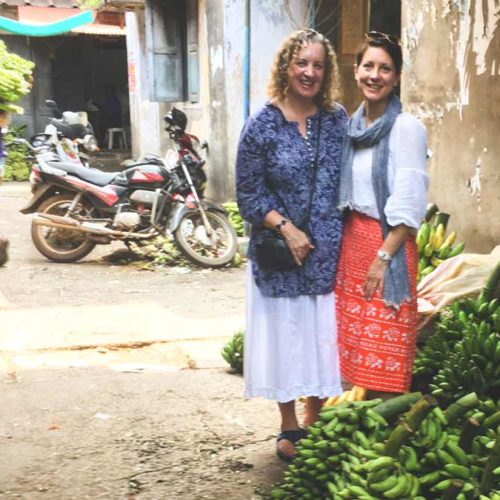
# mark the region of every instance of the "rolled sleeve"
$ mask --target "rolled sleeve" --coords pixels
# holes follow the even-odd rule
[[[251,119],[243,130],[239,142],[236,163],[236,181],[237,201],[242,218],[254,225],[262,226],[266,215],[272,210],[280,210],[280,204],[276,196],[267,187],[265,182],[266,174],[265,170],[266,162],[266,146],[262,138],[257,132],[258,122]]]
[[[427,193],[429,185],[429,179],[426,166],[427,148],[426,132],[424,128],[416,118],[411,115],[404,113],[398,118],[393,152],[393,165],[391,193],[387,201],[384,211],[389,225],[394,227],[401,224],[418,229],[425,214],[427,203]]]

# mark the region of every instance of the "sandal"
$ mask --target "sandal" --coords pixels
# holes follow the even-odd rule
[[[302,428],[292,430],[288,430],[280,432],[277,437],[277,444],[282,440],[287,440],[294,444],[307,436],[307,430]],[[284,453],[277,447],[277,456],[282,460],[289,463],[292,462],[296,455],[291,456]]]

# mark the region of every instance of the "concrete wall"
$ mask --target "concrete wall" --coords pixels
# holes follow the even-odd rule
[[[500,147],[498,132],[500,124],[500,7],[497,0],[460,0],[445,2],[434,0],[415,0],[402,3],[402,37],[405,48],[405,62],[402,85],[402,98],[406,108],[422,119],[427,128],[430,147],[434,155],[429,164],[431,180],[430,198],[441,210],[451,214],[450,227],[458,230],[460,239],[465,241],[467,251],[488,252],[495,245],[500,243],[500,170],[498,166]]]

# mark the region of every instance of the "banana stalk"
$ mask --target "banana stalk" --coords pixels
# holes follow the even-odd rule
[[[436,204],[432,203],[430,203],[427,207],[427,209],[425,217],[425,221],[429,223],[433,218],[438,211],[438,207]]]
[[[458,444],[466,453],[470,453],[472,448],[472,443],[475,437],[480,434],[482,430],[481,425],[477,420],[471,417],[466,422],[460,436]]]
[[[434,225],[438,227],[441,223],[443,226],[444,231],[446,230],[450,215],[446,213],[442,212],[437,212],[435,215]]]
[[[493,471],[499,467],[500,467],[500,427],[496,434],[496,441],[487,460],[481,480],[480,487],[481,492],[487,495],[493,490],[497,480]]]
[[[401,447],[412,434],[418,430],[422,422],[427,416],[437,405],[437,400],[433,397],[429,395],[425,395],[417,401],[405,415],[399,424],[395,428],[390,435],[384,448],[383,454],[394,458],[398,457]]]
[[[482,302],[487,302],[491,301],[496,290],[500,282],[500,261],[495,267],[488,278],[484,287],[481,292],[479,300]]]

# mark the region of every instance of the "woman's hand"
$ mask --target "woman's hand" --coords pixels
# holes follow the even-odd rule
[[[282,228],[281,232],[294,258],[297,265],[301,266],[303,261],[305,260],[309,253],[314,247],[310,242],[308,237],[306,234],[291,223],[287,223]]]
[[[375,294],[378,289],[381,293],[383,292],[384,282],[384,275],[389,263],[380,259],[377,256],[370,266],[367,275],[366,279],[363,286],[364,295],[366,300],[371,300]]]

